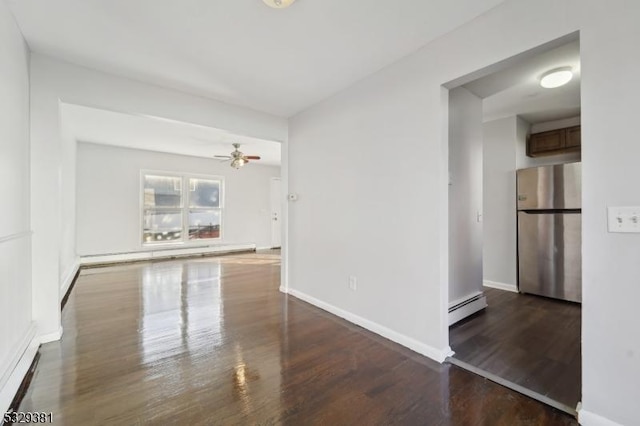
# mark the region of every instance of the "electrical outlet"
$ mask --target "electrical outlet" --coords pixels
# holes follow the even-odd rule
[[[350,290],[355,291],[357,290],[357,278],[354,276],[350,276],[349,279],[349,286]]]

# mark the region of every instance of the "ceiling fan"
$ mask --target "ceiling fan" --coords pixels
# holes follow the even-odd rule
[[[259,160],[262,158],[259,156],[246,155],[239,150],[240,144],[238,143],[234,143],[232,144],[235,149],[231,154],[226,156],[216,155],[213,157],[219,159],[222,161],[227,161],[231,160],[230,166],[234,168],[238,169],[251,160]]]

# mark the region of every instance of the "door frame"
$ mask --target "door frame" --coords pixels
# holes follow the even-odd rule
[[[271,177],[270,182],[270,214],[271,236],[271,248],[282,248],[283,242],[283,229],[282,222],[283,210],[282,183],[282,177]],[[275,182],[278,182],[279,189],[279,193],[278,198],[280,206],[279,216],[275,218],[278,222],[279,228],[279,244],[277,245],[274,244],[276,233],[274,227],[274,188]]]

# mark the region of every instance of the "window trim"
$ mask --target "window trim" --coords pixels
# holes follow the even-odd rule
[[[138,208],[139,216],[139,224],[138,234],[141,247],[159,247],[182,246],[190,247],[199,246],[206,246],[214,242],[220,243],[224,241],[225,205],[225,177],[220,175],[210,175],[198,173],[184,173],[172,171],[166,171],[151,169],[141,169],[139,176],[139,204]],[[166,207],[167,210],[180,210],[182,215],[182,239],[171,241],[154,241],[148,242],[144,241],[144,211],[150,207],[145,207],[144,198],[144,190],[145,176],[152,175],[164,177],[176,177],[181,179],[181,207]],[[192,208],[196,210],[219,210],[220,214],[220,229],[218,238],[207,238],[192,240],[188,239],[189,231],[188,223],[190,207],[189,196],[190,188],[189,179],[200,179],[220,181],[220,198],[219,207],[211,208]],[[159,210],[165,209],[163,206]]]

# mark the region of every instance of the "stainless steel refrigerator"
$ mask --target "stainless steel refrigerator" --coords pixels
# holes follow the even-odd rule
[[[581,262],[581,162],[565,164],[522,169],[517,171],[518,244],[518,284],[520,292],[539,295],[581,303],[581,289],[582,285]]]

